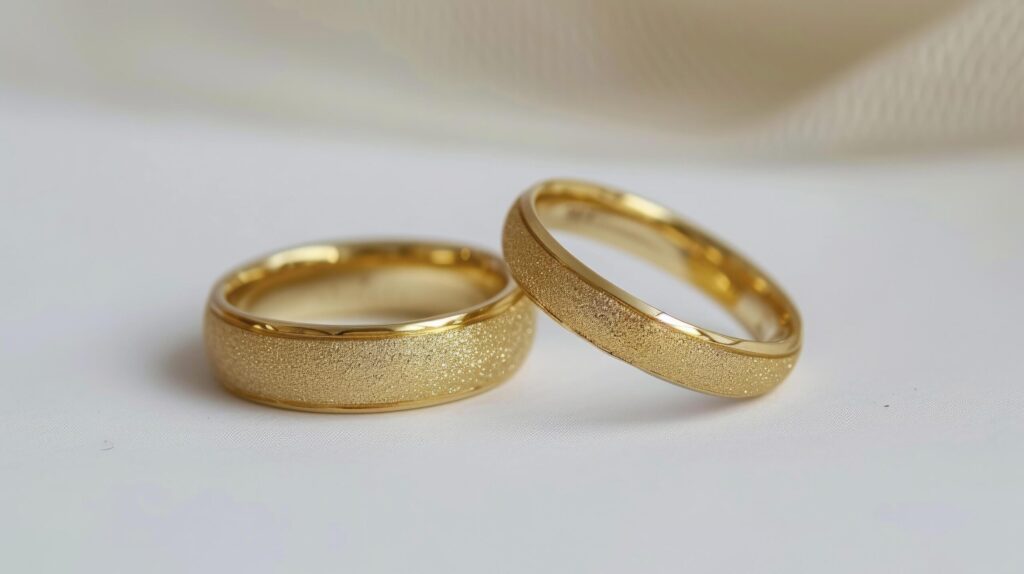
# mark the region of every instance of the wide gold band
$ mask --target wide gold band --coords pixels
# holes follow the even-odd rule
[[[517,282],[535,303],[563,325],[607,352],[667,381],[704,393],[730,397],[750,397],[764,394],[779,384],[794,367],[801,347],[801,322],[795,306],[770,278],[738,253],[661,206],[640,197],[588,183],[556,180],[542,183],[524,193],[509,212],[504,229],[504,256]],[[563,229],[609,242],[690,281],[730,311],[753,336],[752,340],[734,338],[686,323],[642,301],[610,283],[571,255],[547,229]]]
[[[505,264],[496,255],[463,246],[403,242],[317,244],[286,250],[242,266],[226,275],[215,286],[209,298],[204,330],[207,351],[218,380],[229,390],[245,398],[270,405],[303,410],[333,412],[375,412],[415,408],[460,399],[496,386],[516,372],[528,353],[535,332],[532,306],[510,278]],[[320,321],[325,312],[346,318],[355,314],[416,319],[382,324],[321,323],[301,320],[315,314]]]

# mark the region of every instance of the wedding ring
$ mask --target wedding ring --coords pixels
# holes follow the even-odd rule
[[[558,322],[610,354],[669,382],[708,394],[730,397],[751,397],[765,394],[783,381],[795,365],[801,346],[801,322],[796,307],[773,280],[733,249],[659,205],[634,195],[583,182],[554,180],[540,184],[524,193],[512,207],[505,223],[503,242],[505,258],[516,281],[531,299]],[[610,283],[571,255],[551,234],[548,229],[561,229],[610,243],[691,282],[725,308],[751,333],[752,339],[736,338],[692,325],[654,307]]]
[[[217,282],[210,295],[204,325],[206,349],[217,379],[230,391],[249,400],[280,407],[319,412],[380,412],[428,406],[464,398],[489,389],[509,378],[525,360],[534,336],[533,307],[511,279],[503,261],[495,255],[465,246],[407,242],[314,244],[286,250],[236,268]]]

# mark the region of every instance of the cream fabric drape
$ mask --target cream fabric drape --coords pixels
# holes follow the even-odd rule
[[[1024,3],[1020,0],[620,0],[424,1],[266,0],[257,3],[220,0],[161,2],[45,0],[0,6],[0,81],[23,90],[44,90],[77,97],[85,95],[161,109],[179,107],[366,129],[385,129],[424,137],[520,143],[618,152],[725,148],[781,152],[880,151],[1013,143],[1024,141]]]

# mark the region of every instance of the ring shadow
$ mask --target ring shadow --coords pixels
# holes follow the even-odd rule
[[[739,410],[757,400],[740,400],[691,392],[675,392],[673,397],[668,398],[659,393],[648,399],[640,399],[639,394],[632,394],[629,400],[616,399],[603,402],[599,407],[590,411],[586,419],[589,423],[600,426],[609,425],[636,425],[671,422],[694,421]]]

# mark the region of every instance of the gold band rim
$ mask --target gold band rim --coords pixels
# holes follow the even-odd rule
[[[529,231],[541,246],[565,267],[580,276],[593,287],[607,293],[650,319],[661,322],[689,336],[742,353],[754,356],[777,357],[789,356],[801,349],[801,319],[795,306],[779,285],[750,260],[710,233],[687,221],[668,208],[638,195],[587,182],[564,180],[548,180],[534,186],[520,196],[516,203]],[[602,276],[573,255],[553,236],[540,219],[536,207],[537,195],[553,186],[577,186],[615,197],[617,202],[626,203],[651,215],[651,219],[659,223],[686,229],[690,233],[697,234],[744,260],[747,265],[757,270],[787,302],[792,314],[793,331],[784,339],[777,341],[761,341],[728,335],[695,325],[663,311],[633,295]]]
[[[437,332],[470,324],[493,317],[505,311],[518,302],[523,293],[512,279],[503,260],[485,249],[471,246],[431,241],[409,240],[386,241],[327,241],[303,244],[275,251],[269,254],[249,260],[224,274],[215,282],[208,299],[208,309],[222,319],[236,326],[266,335],[303,338],[353,339],[411,336]],[[327,324],[273,319],[246,312],[226,300],[231,281],[249,270],[263,268],[279,271],[289,265],[306,262],[295,260],[305,254],[320,252],[319,260],[337,260],[341,251],[356,251],[401,250],[409,248],[419,250],[458,252],[466,261],[471,257],[481,257],[491,264],[492,270],[503,274],[507,281],[502,289],[482,302],[463,309],[403,322],[375,324]]]
[[[683,219],[668,208],[636,195],[598,184],[573,180],[547,180],[533,186],[518,197],[509,211],[503,235],[504,255],[514,277],[528,297],[555,321],[602,350],[642,370],[677,385],[708,394],[738,398],[762,395],[783,381],[794,366],[802,346],[802,324],[797,308],[777,283],[752,262],[720,239]],[[699,245],[716,249],[730,265],[738,265],[753,278],[754,296],[770,300],[777,310],[778,331],[762,340],[735,337],[691,324],[665,312],[622,289],[580,261],[553,236],[539,213],[538,200],[544,193],[545,209],[555,203],[590,204],[655,230],[667,226]],[[598,229],[584,213],[583,224]]]

